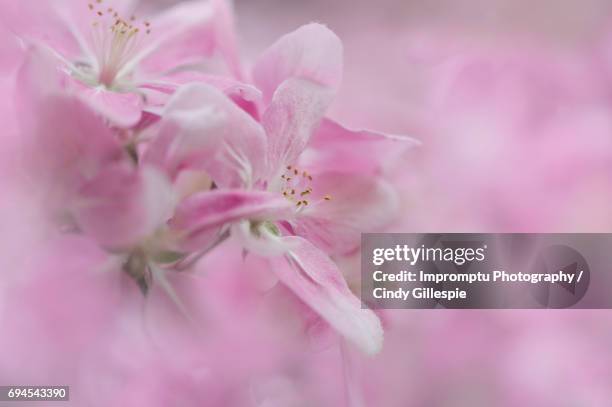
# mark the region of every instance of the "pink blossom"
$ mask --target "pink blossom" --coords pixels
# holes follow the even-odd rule
[[[383,329],[376,313],[364,308],[332,258],[356,251],[360,232],[381,229],[393,218],[397,208],[396,194],[381,174],[381,162],[391,150],[402,150],[414,144],[409,138],[347,128],[324,116],[341,82],[343,48],[338,38],[325,27],[313,23],[287,35],[269,49],[254,67],[254,85],[238,83],[234,77],[178,72],[168,80],[125,89],[123,80],[137,78],[150,65],[140,60],[133,77],[108,79],[111,71],[96,71],[97,84],[58,68],[59,55],[72,55],[54,44],[70,45],[61,41],[25,41],[21,66],[15,78],[15,113],[19,124],[20,164],[28,193],[39,203],[50,230],[42,243],[27,247],[34,252],[26,268],[3,280],[0,322],[11,331],[0,340],[0,348],[13,350],[0,356],[0,379],[48,382],[52,371],[58,384],[73,385],[73,403],[87,405],[258,405],[321,404],[324,399],[340,400],[349,351],[329,344],[338,342],[338,333],[368,355],[381,350]],[[147,92],[146,106],[130,109],[132,96]],[[140,126],[115,115],[138,110]],[[32,353],[33,364],[20,363],[37,341],[39,337],[45,342]],[[332,376],[320,391],[313,380],[324,372]],[[310,358],[306,346],[330,357]],[[100,105],[99,91],[113,100]],[[141,116],[141,109],[158,117]],[[6,310],[22,309],[20,316]]]
[[[341,46],[337,37],[321,25],[309,25],[283,38],[266,53],[255,68],[266,107],[260,122],[221,91],[204,83],[181,86],[162,109],[160,122],[125,143],[79,97],[67,92],[53,80],[41,88],[38,78],[59,75],[48,52],[34,47],[28,52],[19,76],[25,90],[21,95],[20,113],[25,116],[33,110],[42,112],[36,121],[22,120],[33,152],[41,155],[35,164],[49,196],[49,212],[66,226],[86,234],[115,256],[117,265],[135,280],[145,294],[154,282],[161,285],[179,308],[183,308],[180,297],[168,281],[169,270],[187,268],[231,234],[250,252],[271,258],[269,265],[276,277],[328,323],[368,353],[379,351],[382,340],[382,329],[374,312],[363,309],[328,254],[348,252],[358,247],[360,231],[381,228],[392,218],[397,204],[393,191],[377,173],[377,157],[347,154],[347,168],[334,168],[329,152],[341,151],[343,139],[367,146],[405,144],[407,139],[364,131],[350,131],[329,120],[320,123],[341,77]],[[311,133],[314,143],[308,150]],[[41,151],[40,146],[48,144],[49,148]],[[77,111],[77,120],[70,118]],[[306,161],[300,158],[307,151]]]
[[[204,85],[189,85],[179,90],[166,106],[162,116],[160,138],[154,139],[145,155],[144,162],[156,165],[177,177],[184,169],[206,171],[220,189],[193,195],[180,204],[170,224],[174,228],[185,231],[183,247],[193,250],[221,233],[213,231],[232,223],[231,234],[240,239],[249,252],[272,258],[270,266],[278,278],[334,327],[370,353],[379,350],[382,337],[378,319],[369,311],[360,309],[359,301],[348,288],[339,270],[326,254],[345,253],[358,248],[360,231],[380,229],[392,218],[397,204],[393,191],[376,173],[377,163],[383,156],[359,155],[360,147],[402,143],[408,145],[406,138],[386,136],[364,131],[352,132],[329,120],[319,126],[340,80],[342,67],[341,43],[326,27],[311,23],[284,37],[264,53],[254,68],[255,84],[262,90],[264,107],[260,125],[253,117],[227,101],[219,91]],[[346,168],[338,167],[338,157],[332,153],[342,151],[342,142],[354,142],[357,149],[346,155]],[[237,186],[251,191],[236,191]],[[231,118],[227,125],[221,118]],[[315,142],[309,147],[312,134]]]
[[[57,2],[26,1],[17,3],[4,0],[0,5],[3,22],[20,41],[40,43],[52,52],[58,68],[64,73],[60,79],[66,88],[74,92],[114,124],[121,127],[132,127],[141,119],[142,111],[152,111],[185,79],[173,78],[180,71],[203,71],[195,66],[220,53],[234,78],[239,79],[241,75],[233,36],[231,15],[224,0],[200,1],[196,0],[173,7],[149,19],[135,17],[135,2],[61,0]],[[231,93],[234,82],[220,84]],[[207,80],[209,76],[199,74],[199,80]],[[217,84],[213,76],[209,80]]]

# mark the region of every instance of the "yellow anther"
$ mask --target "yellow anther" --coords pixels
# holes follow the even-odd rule
[[[330,195],[326,195],[324,198],[325,201],[331,201],[331,199],[332,199]]]

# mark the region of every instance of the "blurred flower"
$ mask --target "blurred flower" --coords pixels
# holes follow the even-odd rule
[[[134,126],[141,118],[142,111],[156,108],[156,100],[175,89],[179,85],[170,78],[174,72],[185,70],[198,70],[197,64],[216,53],[223,55],[235,76],[240,74],[233,37],[231,17],[224,1],[195,1],[178,5],[149,20],[139,20],[134,14],[134,2],[64,0],[57,2],[33,2],[29,1],[17,3],[5,1],[1,4],[4,22],[21,40],[39,42],[49,49],[57,60],[57,64],[66,75],[60,78],[65,86],[79,95],[91,106],[117,126],[124,127]]]

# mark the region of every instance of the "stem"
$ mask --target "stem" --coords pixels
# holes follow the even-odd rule
[[[193,266],[203,257],[227,239],[230,235],[229,230],[226,230],[218,236],[217,239],[200,252],[195,253],[180,261],[175,264],[174,269],[177,271],[185,271]]]

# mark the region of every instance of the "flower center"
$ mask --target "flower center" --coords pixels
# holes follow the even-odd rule
[[[97,83],[109,88],[117,87],[123,76],[131,72],[129,64],[138,54],[142,47],[143,34],[147,35],[151,33],[151,25],[148,21],[140,22],[133,16],[126,18],[115,9],[104,4],[103,0],[96,0],[95,4],[89,2],[88,7],[94,17],[92,24],[91,39],[92,52],[95,59],[95,70],[93,80]]]
[[[252,234],[258,237],[261,237],[262,233],[265,232],[277,237],[281,236],[281,233],[279,227],[271,221],[250,221],[250,230]]]
[[[143,294],[146,295],[152,282],[152,275],[147,263],[147,258],[145,253],[141,250],[137,250],[129,255],[123,266],[123,271],[133,278]]]
[[[290,165],[286,167],[287,171],[280,176],[283,181],[281,191],[284,197],[295,204],[297,209],[301,210],[311,204],[310,198],[313,192],[311,184],[313,180],[313,176],[306,171]],[[331,200],[331,196],[325,195],[322,199],[317,202]]]
[[[165,269],[166,266],[171,266],[186,258],[185,254],[160,248],[148,247],[146,244],[132,250],[128,255],[122,266],[122,270],[134,280],[144,295],[148,293],[150,287],[153,282],[154,274],[152,270],[156,268],[159,269]]]

